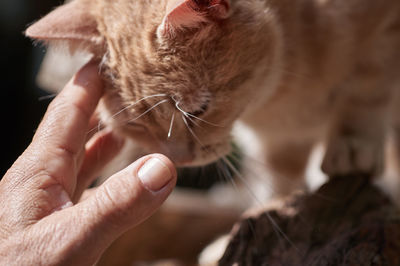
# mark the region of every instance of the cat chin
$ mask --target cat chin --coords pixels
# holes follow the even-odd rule
[[[186,161],[177,161],[173,160],[174,163],[176,167],[182,168],[193,167],[200,167],[208,165],[213,163],[219,160],[220,158],[221,157],[216,157],[211,159],[206,160],[202,160]]]
[[[216,158],[212,158],[202,159],[198,160],[196,159],[192,161],[179,161],[173,160],[174,163],[176,167],[184,167],[182,168],[191,167],[199,167],[207,165],[217,161],[221,157],[214,157]]]
[[[174,159],[174,157],[171,157],[172,160],[177,167],[199,167],[203,166],[222,160],[231,152],[231,148],[229,144],[223,146],[218,146],[218,149],[214,149],[210,148],[210,151],[195,152],[196,156],[192,159]]]

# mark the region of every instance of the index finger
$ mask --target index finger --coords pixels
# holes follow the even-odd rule
[[[38,168],[42,162],[46,162],[46,171],[56,175],[62,174],[62,179],[70,179],[72,175],[76,175],[78,166],[78,158],[85,145],[89,121],[103,93],[103,85],[98,73],[98,68],[96,62],[90,62],[81,69],[71,80],[49,106],[47,111],[34,137],[30,148],[33,149],[36,156],[35,161],[39,162]],[[68,191],[70,186],[65,184],[64,180],[58,180]]]
[[[103,85],[98,73],[98,68],[96,62],[90,62],[79,71],[75,75],[62,91],[53,101],[49,106],[47,111],[34,137],[33,142],[45,142],[48,149],[55,148],[62,148],[73,153],[78,153],[85,142],[89,120],[93,113],[102,95]]]

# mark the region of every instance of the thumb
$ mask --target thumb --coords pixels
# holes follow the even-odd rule
[[[88,230],[94,234],[99,234],[107,246],[121,234],[130,228],[142,222],[155,212],[165,200],[172,191],[176,183],[177,174],[175,168],[170,160],[166,157],[160,154],[154,154],[141,158],[123,170],[117,173],[111,177],[103,184],[89,197],[75,206],[78,213],[85,213],[86,220],[84,224],[88,226]]]

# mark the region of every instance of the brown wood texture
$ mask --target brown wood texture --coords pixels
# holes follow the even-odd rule
[[[350,176],[346,177],[333,178],[312,195],[295,195],[280,208],[261,211],[237,223],[231,233],[231,239],[227,249],[219,264],[223,266],[228,265],[253,265],[257,266],[268,265],[321,266],[328,265],[381,265],[396,266],[400,265],[400,212],[380,190],[371,184],[369,179],[362,176]]]

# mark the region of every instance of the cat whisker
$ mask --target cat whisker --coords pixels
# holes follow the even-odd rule
[[[261,202],[252,190],[251,187],[239,171],[226,157],[227,156],[219,156],[219,155],[215,150],[208,148],[206,149],[211,152],[213,152],[216,156],[221,158],[225,165],[229,167],[235,175],[237,177],[240,179],[248,191],[256,201],[257,201],[258,205],[263,206],[262,202]],[[271,223],[272,227],[276,233],[278,238],[282,235],[286,241],[299,253],[300,253],[300,251],[289,238],[282,230],[273,218],[267,211],[266,214],[268,218]],[[181,116],[187,128],[192,135],[201,146],[202,148],[206,148],[197,136],[193,131],[188,124],[188,123],[184,114],[182,112]]]
[[[221,160],[223,159],[219,159],[217,162],[217,170],[219,175],[221,175],[221,173],[220,169],[222,169],[222,173],[223,177],[226,181],[226,182],[230,182],[232,185],[237,194],[240,195],[242,194],[238,187],[232,174],[227,167],[227,165]],[[252,221],[247,220],[249,227],[253,234],[253,236],[256,240],[257,242],[257,235],[251,222]]]
[[[164,94],[156,94],[152,95],[146,96],[142,98],[131,104],[130,104],[119,111],[110,117],[108,118],[111,119],[112,119],[119,115],[126,110],[133,107],[134,106],[143,101],[150,98],[159,97],[165,97],[168,95]]]
[[[190,117],[198,120],[212,126],[219,127],[224,127],[224,126],[213,123],[198,117],[190,113],[185,111],[179,106],[180,102],[176,100],[172,95],[171,98],[175,103],[175,107],[188,118]]]
[[[96,129],[98,133],[99,132],[101,131],[101,127],[102,125],[101,121],[99,121],[96,126],[95,126],[89,130],[88,129],[87,135],[91,135]]]
[[[247,154],[241,150],[237,152],[241,153],[242,158],[243,157],[247,157],[245,158],[258,166],[260,166],[268,170],[269,173],[277,178],[279,177],[280,181],[286,183],[287,185],[291,185],[292,181],[293,183],[292,179],[287,177],[288,176],[283,175],[277,171],[274,171],[274,169],[272,166],[265,162],[261,161],[258,159],[248,154]],[[252,176],[257,179],[262,180],[262,182],[265,182],[265,178],[261,177],[260,177],[257,175]],[[270,183],[271,187],[273,187],[272,183],[271,185]]]
[[[220,159],[216,161],[216,166],[217,166],[216,168],[218,180],[224,181],[227,182],[229,181],[228,177],[226,176],[224,172],[223,172],[220,170],[224,168],[222,167]]]
[[[258,176],[258,174],[248,166],[245,164],[240,165],[243,167],[244,166],[246,167],[246,171],[250,172],[253,177],[257,177],[255,178],[262,181],[258,181],[257,184],[258,185],[265,183],[266,183],[266,186],[265,187],[269,189],[272,193],[276,193],[276,192],[268,178],[264,177]],[[311,225],[309,222],[308,223],[301,214],[299,214],[299,218],[300,218],[304,226],[307,226],[309,229]],[[235,162],[241,162],[239,159],[234,156],[234,154],[227,155],[229,156],[227,157]]]
[[[229,167],[238,178],[240,178],[248,190],[252,197],[256,200],[258,204],[262,205],[262,203],[261,202],[253,192],[250,186],[246,181],[244,177],[241,174],[225,156],[220,156],[214,149],[208,148],[206,149],[208,151],[213,153],[219,158]],[[180,114],[187,128],[191,134],[193,136],[203,149],[206,147],[197,136],[190,127],[184,114]]]
[[[193,131],[189,125],[186,118],[184,114],[181,114],[182,119],[187,128],[191,134],[196,140],[200,145],[203,149],[205,147],[198,137]]]
[[[220,127],[224,127],[224,126],[213,123],[198,117],[192,114],[188,113],[187,114],[188,116],[196,119],[207,124],[212,125],[210,126]]]
[[[226,163],[225,165],[221,158],[217,162],[218,169],[222,169],[222,173],[225,178],[225,180],[230,182],[234,188],[239,195],[240,191],[238,188],[236,183],[235,182],[234,178],[231,173],[227,168]]]
[[[189,125],[185,116],[183,115],[185,114],[181,114],[182,119],[186,126],[188,130],[196,141],[198,142],[202,149],[206,150],[215,154],[216,154],[217,158],[220,157],[214,150],[210,148],[205,146],[199,138],[194,132]],[[231,181],[233,185],[236,189],[238,191],[236,184],[235,184],[231,174],[229,172],[226,168],[226,165],[224,170],[226,171],[225,174],[226,180],[227,180]],[[219,160],[217,161],[217,165],[222,162]]]
[[[175,107],[184,115],[186,116],[184,117],[189,117],[189,113],[185,111],[179,106],[179,102],[176,102],[174,98],[172,96],[172,98],[175,102]]]
[[[266,184],[266,188],[268,188],[272,193],[276,193],[276,192],[273,185],[269,179],[264,176],[260,176],[254,169],[245,163],[240,166],[245,167],[245,170],[249,172],[254,180],[259,183]],[[229,153],[228,158],[237,163],[241,163],[243,161],[240,159],[235,157],[235,155]],[[277,176],[280,174],[278,173],[273,172],[271,173]],[[251,162],[255,162],[256,159],[255,159]],[[260,162],[259,161],[260,164],[265,165]],[[287,177],[281,177],[284,179]],[[286,181],[289,182],[289,179]]]
[[[221,158],[227,167],[228,166],[235,175],[236,177],[240,179],[240,180],[244,185],[250,194],[256,201],[258,205],[262,206],[263,204],[262,202],[253,191],[250,185],[239,171],[226,156],[222,156]]]
[[[172,116],[169,129],[167,138],[169,139],[171,137],[172,131],[173,126],[175,118],[175,112],[174,110]]]
[[[164,94],[156,94],[152,95],[146,96],[127,106],[126,106],[112,115],[110,116],[103,122],[101,120],[99,121],[97,126],[89,130],[89,134],[93,131],[97,129],[99,131],[100,131],[102,124],[103,124],[111,119],[113,119],[125,111],[133,107],[139,103],[145,100],[150,98],[161,97],[165,97],[168,95]]]
[[[222,159],[226,165],[230,168],[241,181],[248,190],[258,202],[260,206],[264,205],[262,203],[252,191],[251,187],[249,185],[245,180],[245,179],[229,160],[224,156],[223,155]],[[265,212],[274,229],[278,236],[283,236],[288,243],[298,252],[301,252],[289,238],[282,230],[273,218],[268,212]]]
[[[265,183],[267,184],[266,188],[270,190],[271,192],[275,192],[272,185],[267,178],[258,176],[258,174],[250,167],[246,166],[246,164],[241,164],[241,167],[245,167],[245,170],[249,172],[252,175],[250,176],[256,179],[254,180],[262,180],[262,182],[257,182],[260,183]],[[234,156],[233,154],[230,154],[226,157],[235,163],[242,163],[242,161]]]
[[[164,99],[164,100],[158,102],[138,116],[134,118],[127,121],[125,122],[128,123],[132,122],[142,117],[154,109],[158,106],[164,103],[169,101],[168,99]]]
[[[189,119],[189,121],[198,127],[203,129],[203,127],[193,120],[190,116],[186,116],[187,119]]]
[[[226,157],[226,156],[221,157],[221,158],[225,164],[226,165],[232,170],[236,177],[238,177],[241,181],[248,191],[261,207],[263,204],[253,192],[250,186],[242,175],[237,169]],[[285,233],[282,230],[273,218],[268,212],[265,212],[268,218],[272,225],[272,226],[278,237],[283,236],[288,243],[299,252],[300,252],[298,249]]]
[[[214,149],[209,148],[204,145],[198,137],[193,131],[190,127],[184,114],[181,114],[182,119],[185,124],[187,128],[191,134],[200,145],[203,149],[205,149],[210,152],[214,153],[217,157],[218,158],[220,158],[221,162],[224,162],[225,168],[225,173],[229,173],[229,175],[226,175],[224,176],[232,182],[233,182],[233,186],[238,190],[236,184],[235,184],[232,176],[226,168],[228,166],[232,166],[233,168],[234,169],[230,169],[237,175],[238,174],[240,175],[239,171],[235,168],[233,166],[225,157],[221,157]],[[252,195],[254,195],[254,197],[256,197],[254,193],[252,193],[250,186],[247,186],[247,187]],[[245,182],[244,178],[242,176],[243,181]],[[226,162],[227,160],[229,163],[228,165]],[[229,179],[228,176],[231,176]]]

